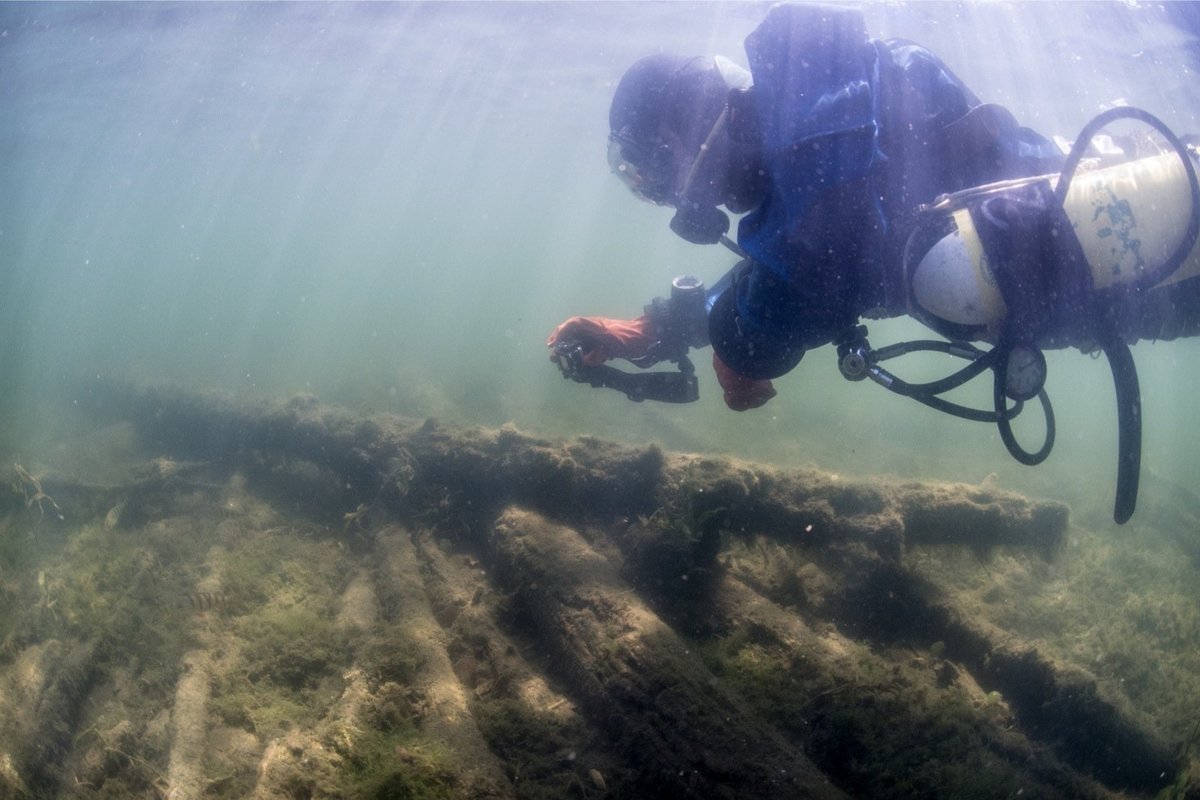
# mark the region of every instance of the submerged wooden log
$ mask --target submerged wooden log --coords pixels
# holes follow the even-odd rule
[[[523,614],[550,644],[570,685],[589,713],[614,737],[621,738],[624,751],[641,761],[642,771],[634,781],[644,796],[796,798],[835,798],[843,796],[810,761],[769,726],[746,711],[738,697],[727,694],[689,647],[637,596],[603,555],[594,551],[579,534],[526,510],[511,507],[500,516],[491,541],[501,579],[515,594]]]
[[[979,485],[845,478],[815,470],[780,470],[730,459],[683,455],[586,439],[542,440],[512,429],[461,429],[323,407],[309,399],[251,405],[180,390],[108,386],[95,404],[133,424],[157,471],[89,494],[36,472],[40,486],[68,510],[84,508],[113,542],[153,534],[164,515],[205,516],[259,504],[309,516],[301,529],[329,539],[330,552],[356,555],[329,589],[340,596],[333,628],[355,648],[340,700],[314,720],[265,741],[242,729],[244,769],[217,777],[261,798],[338,793],[360,765],[395,755],[391,786],[421,775],[465,797],[511,797],[536,784],[549,796],[626,796],[899,797],[918,780],[925,796],[1009,796],[1020,787],[1041,797],[1106,797],[1121,789],[1150,792],[1171,779],[1169,753],[1121,701],[1100,699],[1086,663],[1074,674],[1016,631],[987,631],[917,566],[940,557],[919,543],[1053,550],[1067,527],[1067,507]],[[32,766],[55,761],[62,730],[36,738],[43,749],[6,747],[18,768],[8,777],[0,752],[0,789],[71,779],[69,770]],[[258,512],[219,523],[232,542],[292,524]],[[196,786],[197,751],[177,729],[171,767],[174,786]],[[232,731],[246,721],[214,677],[211,722]],[[398,731],[411,723],[415,742],[439,740],[455,753],[453,767],[432,758]],[[218,563],[203,571],[196,595],[224,597]],[[32,639],[9,635],[0,655],[19,656]],[[1034,554],[1006,552],[998,560],[1044,565]],[[86,692],[71,690],[58,705],[78,707]],[[178,537],[151,535],[171,555]],[[178,685],[176,711],[185,707],[187,676]],[[29,713],[25,730],[55,717]],[[164,725],[156,753],[166,753],[170,732]],[[402,639],[401,646],[377,653],[379,641]],[[974,792],[974,780],[1006,791]],[[207,762],[222,751],[209,736]],[[128,641],[123,628],[100,641]],[[223,668],[210,650],[212,675]],[[54,701],[51,675],[42,690]]]
[[[214,459],[276,480],[286,471],[290,490],[307,481],[306,501],[340,506],[340,514],[382,499],[403,514],[415,495],[427,500],[434,493],[458,502],[457,511],[488,521],[504,507],[514,503],[558,517],[598,519],[669,514],[686,527],[719,512],[723,526],[735,530],[766,528],[778,536],[804,536],[815,541],[861,538],[883,553],[898,554],[906,542],[960,542],[974,546],[1015,545],[1054,549],[1062,541],[1070,512],[1062,503],[1035,500],[994,488],[961,484],[900,482],[886,479],[850,480],[814,470],[776,470],[725,459],[665,454],[656,447],[626,447],[585,437],[565,442],[536,438],[513,429],[447,428],[430,421],[418,423],[387,415],[364,416],[321,405],[307,396],[280,404],[241,404],[223,396],[166,387],[92,386],[92,409],[131,420],[147,441],[176,458]]]
[[[207,783],[204,771],[205,743],[208,730],[207,706],[210,688],[210,673],[207,653],[199,650],[190,652],[184,657],[182,673],[177,686],[172,714],[172,731],[168,778],[168,796],[182,800],[191,800],[202,796]]]
[[[971,669],[988,688],[995,687],[1009,701],[1025,729],[1041,739],[1057,742],[1061,758],[1095,776],[1107,785],[1151,793],[1162,788],[1164,776],[1174,775],[1179,754],[1156,730],[1139,720],[1127,707],[1118,706],[1101,693],[1094,678],[1080,670],[1057,663],[1029,642],[1013,641],[1005,633],[968,617],[947,602],[929,604],[923,611],[929,622],[943,634],[947,652]]]
[[[1018,781],[1024,794],[1049,800],[1113,800],[1120,796],[1089,777],[1086,771],[1077,772],[1045,748],[1038,748],[1012,720],[998,693],[989,696],[970,678],[949,662],[933,658],[918,660],[916,668],[908,670],[879,658],[868,645],[841,635],[835,628],[813,629],[802,617],[788,611],[731,576],[726,576],[713,591],[711,607],[724,629],[756,643],[792,666],[785,678],[797,699],[817,720],[855,714],[866,703],[872,703],[895,731],[919,730],[927,734],[939,724],[947,731],[938,741],[954,740],[960,758],[965,754],[989,765],[996,785],[1003,784],[996,774]],[[774,713],[800,731],[801,738],[819,739],[826,734],[818,720],[815,724],[802,717],[801,722],[781,708]],[[951,697],[942,715],[930,715],[918,698],[932,691]],[[918,682],[924,669],[937,672],[936,689]],[[1050,669],[1040,676],[1042,685],[1055,684],[1056,674]],[[853,784],[856,767],[842,767],[846,782]],[[853,752],[862,742],[846,743],[846,751]],[[1129,755],[1136,760],[1144,752],[1139,750]],[[823,689],[803,691],[801,685]],[[895,746],[884,742],[876,742],[877,747]],[[874,666],[864,673],[863,664]]]
[[[409,532],[394,526],[378,532],[376,539],[391,594],[389,601],[398,608],[407,633],[417,647],[422,665],[417,680],[417,688],[422,693],[427,710],[421,725],[427,735],[445,744],[464,766],[453,796],[481,800],[515,797],[515,793],[496,758],[488,747],[471,712],[466,690],[456,675],[445,648],[442,629],[436,619],[425,589],[417,554]]]
[[[0,752],[0,796],[22,797],[27,796],[53,796],[59,793],[59,777],[55,768],[72,745],[82,702],[100,675],[104,649],[97,637],[71,646],[56,640],[30,646],[18,655],[16,669],[10,671],[8,685],[0,685],[0,740],[12,748],[10,752]]]

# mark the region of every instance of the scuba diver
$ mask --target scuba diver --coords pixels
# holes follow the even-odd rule
[[[771,380],[791,371],[809,350],[833,343],[844,377],[877,383],[946,413],[997,424],[1009,452],[1024,464],[1038,464],[1049,454],[1054,438],[1053,412],[1044,388],[1047,348],[1073,347],[1107,356],[1117,389],[1120,454],[1115,519],[1124,523],[1134,511],[1140,461],[1140,396],[1129,344],[1143,338],[1168,339],[1200,331],[1200,248],[1200,198],[1194,162],[1197,152],[1144,110],[1115,108],[1090,122],[1072,147],[1022,127],[1005,107],[983,103],[932,53],[911,41],[871,39],[859,11],[838,7],[779,5],[744,41],[750,72],[725,59],[648,55],[626,70],[610,107],[609,165],[639,199],[675,208],[670,229],[691,243],[724,245],[740,256],[737,264],[710,289],[691,275],[675,279],[668,298],[655,298],[634,321],[574,316],[557,327],[547,343],[565,378],[622,391],[632,400],[691,401],[699,396],[689,349],[713,346],[713,367],[731,410],[759,408],[776,394]],[[917,350],[941,351],[968,363],[941,380],[918,384],[902,381],[879,362]],[[946,338],[871,348],[863,321],[908,314]],[[1045,413],[1045,440],[1037,451],[1026,451],[1014,438],[1010,421],[1035,397]],[[990,369],[993,375],[993,408],[977,410],[940,396]],[[1149,125],[1154,135],[1116,137],[1101,134],[1111,122],[1125,117]],[[673,361],[678,371],[628,373],[604,363],[617,357],[642,368]],[[742,215],[733,242],[728,212]]]

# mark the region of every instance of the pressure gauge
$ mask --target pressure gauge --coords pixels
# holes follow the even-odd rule
[[[1017,344],[1008,351],[1005,370],[1005,394],[1011,399],[1022,402],[1030,400],[1037,396],[1043,389],[1047,375],[1047,365],[1043,353],[1038,349],[1030,345]]]

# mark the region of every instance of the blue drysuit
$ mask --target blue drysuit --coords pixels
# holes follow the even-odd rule
[[[767,198],[740,222],[737,241],[753,260],[735,275],[736,334],[749,346],[723,347],[722,330],[713,329],[713,343],[727,364],[748,377],[774,377],[791,368],[805,349],[826,344],[872,309],[888,316],[903,313],[906,297],[899,259],[910,217],[919,204],[932,201],[937,195],[992,181],[1056,171],[1062,156],[1050,141],[1016,123],[1011,114],[999,106],[985,105],[931,52],[908,41],[869,39],[861,13],[851,9],[805,5],[778,5],[744,41],[754,85],[750,92],[750,127],[759,140],[769,182]]]

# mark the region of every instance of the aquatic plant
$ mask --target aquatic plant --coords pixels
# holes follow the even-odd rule
[[[43,490],[41,482],[24,469],[19,463],[14,463],[15,476],[12,487],[14,493],[22,495],[26,509],[36,504],[39,510],[39,520],[44,519],[46,503],[50,506],[53,512],[60,520],[64,519],[63,513],[55,500]]]
[[[1200,796],[1200,781],[1198,781],[1191,753],[1194,747],[1200,743],[1200,721],[1198,721],[1181,747],[1179,757],[1179,768],[1175,781],[1157,794],[1154,800],[1188,800]]]

